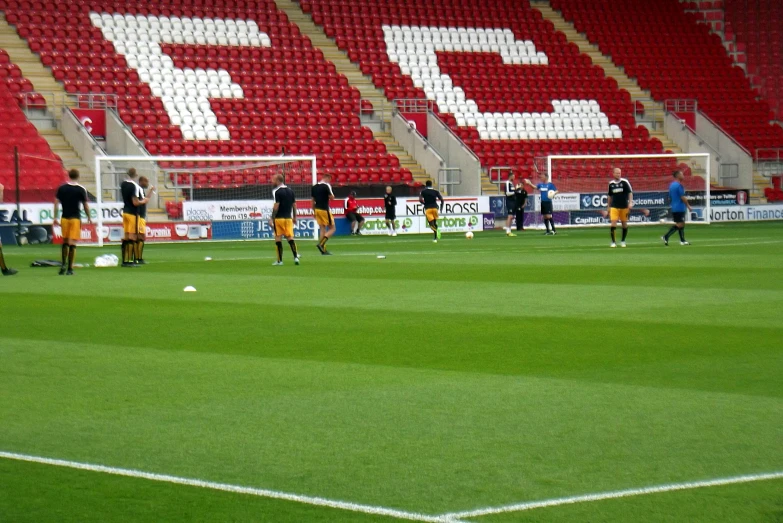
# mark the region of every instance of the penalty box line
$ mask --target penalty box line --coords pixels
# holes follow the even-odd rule
[[[475,518],[491,515],[526,511],[535,509],[623,498],[662,493],[747,483],[783,479],[783,471],[775,472],[745,475],[698,481],[666,484],[654,486],[597,493],[512,504],[503,506],[482,508],[469,511],[441,514],[445,521],[452,522],[468,518]]]
[[[139,479],[233,493],[271,499],[283,500],[301,504],[380,516],[384,516],[401,520],[434,523],[464,523],[452,517],[435,516],[383,507],[284,492],[243,486],[148,472],[139,470],[113,467],[9,452],[0,451],[0,458],[17,461],[33,463]]]

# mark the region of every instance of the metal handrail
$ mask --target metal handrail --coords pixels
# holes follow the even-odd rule
[[[718,124],[715,122],[701,110],[697,110],[698,113],[725,135],[736,145],[745,153],[752,157],[752,155],[750,151],[736,140],[735,138]]]
[[[392,102],[394,108],[397,112],[418,113],[432,112],[434,104],[431,100],[425,99],[394,99]]]
[[[117,107],[107,107],[106,110],[112,112],[116,116],[117,120],[123,127],[126,132],[131,138],[143,151],[147,151],[146,147],[142,141],[134,134],[130,126],[123,121],[120,117]]]
[[[434,117],[438,122],[442,124],[447,131],[457,140],[459,144],[469,152],[473,159],[480,160],[474,152],[451,128],[451,127],[444,122],[433,109],[434,105],[433,101],[426,99],[395,99],[392,101],[393,115],[399,112],[416,113],[422,113],[426,112],[430,116]],[[426,137],[421,137],[429,143]],[[438,151],[433,148],[436,152]]]
[[[107,94],[99,93],[78,93],[67,95],[76,100],[77,108],[94,109],[102,109],[117,108],[119,98],[117,94],[111,93]]]
[[[452,137],[456,139],[461,146],[468,151],[472,158],[480,163],[480,159],[470,147],[452,130],[450,126],[443,121],[434,111],[429,111],[429,115],[436,119],[448,132]]]
[[[755,154],[754,159],[756,163],[761,162],[779,162],[783,161],[783,148],[755,148]],[[776,154],[776,158],[760,158],[759,155],[760,152],[772,152]]]
[[[425,149],[431,149],[433,153],[439,157],[441,162],[445,163],[443,156],[430,142],[419,130],[412,122],[408,122],[408,132],[412,132],[421,140],[425,143]]]
[[[693,99],[666,99],[664,102],[664,110],[667,112],[698,112],[698,104],[697,100]]]
[[[715,157],[716,161],[720,164],[721,160],[721,154],[716,147],[709,143],[705,138],[698,134],[695,130],[690,128],[683,120],[680,120],[681,125],[683,130],[686,130],[696,137],[700,142],[700,144],[706,145],[709,149],[715,153]]]

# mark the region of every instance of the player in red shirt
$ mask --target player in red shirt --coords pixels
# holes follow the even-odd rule
[[[358,202],[356,199],[356,192],[352,191],[346,201],[346,216],[351,225],[351,235],[361,235],[361,230],[364,224],[365,220],[358,212],[359,206]]]

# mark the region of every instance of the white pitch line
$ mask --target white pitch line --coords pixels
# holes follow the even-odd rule
[[[783,471],[767,473],[746,475],[691,482],[676,483],[647,487],[590,494],[519,503],[504,506],[483,508],[469,511],[450,513],[440,515],[447,521],[454,521],[455,519],[472,518],[496,514],[518,512],[542,508],[630,497],[653,494],[729,485],[779,479],[783,479]]]
[[[122,468],[35,456],[10,452],[0,451],[0,458],[107,474],[207,489],[288,501],[303,504],[380,516],[385,516],[402,520],[435,523],[462,523],[456,519],[449,517],[427,515],[388,508],[302,495],[278,491],[228,484]]]

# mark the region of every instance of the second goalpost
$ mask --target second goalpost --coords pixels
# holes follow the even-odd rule
[[[669,187],[674,180],[673,173],[679,171],[683,172],[686,195],[693,209],[687,218],[689,222],[710,224],[712,157],[708,153],[684,154],[553,155],[537,159],[535,166],[539,176],[543,175],[556,186],[559,193],[553,201],[555,221],[559,226],[585,227],[606,225],[610,222],[606,212],[608,187],[615,168],[620,168],[623,177],[632,185],[634,196],[634,204],[629,221],[633,224],[650,224],[668,222],[671,218],[670,210]],[[536,195],[535,210],[540,209],[540,198]]]

